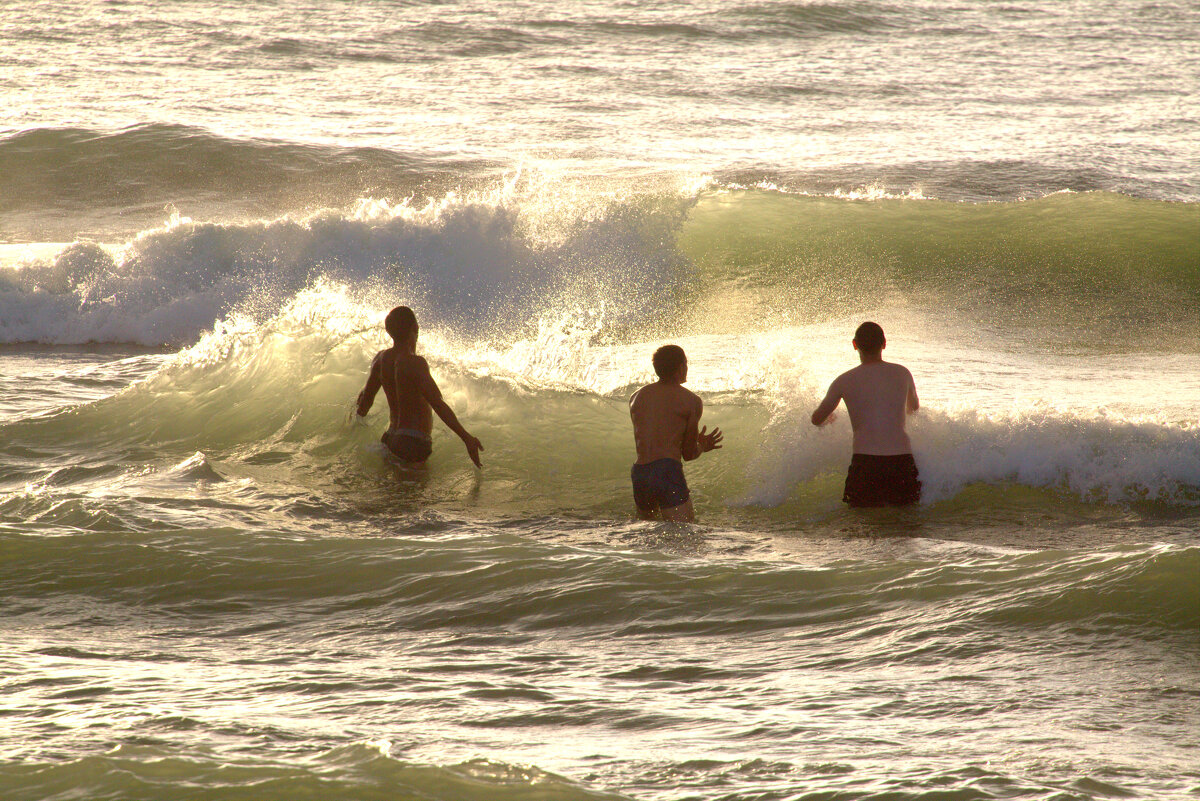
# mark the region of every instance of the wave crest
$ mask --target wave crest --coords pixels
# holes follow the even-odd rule
[[[53,343],[120,342],[152,346],[189,344],[217,321],[235,313],[265,319],[318,279],[335,280],[420,304],[425,318],[455,324],[464,334],[494,334],[525,323],[536,310],[571,300],[609,295],[608,308],[637,312],[669,293],[681,259],[673,247],[674,232],[690,200],[673,195],[655,196],[635,209],[613,200],[582,199],[566,213],[552,214],[547,190],[511,181],[488,193],[451,194],[430,202],[362,200],[346,211],[325,210],[306,217],[233,224],[199,223],[176,214],[161,227],[143,232],[120,248],[75,242],[49,261],[0,270],[0,341]],[[619,299],[611,296],[613,286],[626,286]]]

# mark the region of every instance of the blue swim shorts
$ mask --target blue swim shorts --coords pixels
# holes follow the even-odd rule
[[[635,503],[639,510],[649,512],[659,509],[667,509],[681,505],[689,500],[690,494],[684,475],[681,461],[669,458],[664,458],[645,464],[633,464],[631,471],[631,478]]]

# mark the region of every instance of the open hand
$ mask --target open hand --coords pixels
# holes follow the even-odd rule
[[[463,440],[470,458],[477,468],[482,468],[479,453],[484,449],[480,440],[472,436],[468,436]]]
[[[718,427],[714,427],[714,431],[708,434],[706,425],[700,431],[698,437],[698,442],[701,453],[722,448],[720,444],[723,439],[723,434]]]

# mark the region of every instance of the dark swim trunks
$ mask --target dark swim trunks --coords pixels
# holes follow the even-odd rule
[[[904,506],[920,501],[922,484],[918,477],[918,471],[912,454],[880,456],[855,453],[852,458],[846,478],[843,501],[853,507]]]
[[[684,477],[681,461],[669,458],[665,458],[645,464],[633,464],[631,471],[631,478],[635,503],[638,509],[649,511],[657,509],[669,509],[689,501],[690,493]]]
[[[432,442],[430,437],[423,432],[409,429],[390,429],[381,436],[381,441],[389,450],[392,454],[402,461],[413,463],[426,461],[432,452]]]

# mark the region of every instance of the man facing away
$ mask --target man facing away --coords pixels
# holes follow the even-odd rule
[[[681,461],[697,459],[701,453],[720,448],[723,435],[718,427],[710,433],[698,427],[703,405],[700,397],[681,386],[687,379],[687,360],[683,349],[675,345],[665,345],[653,353],[652,362],[659,380],[640,389],[632,395],[629,404],[638,459],[631,470],[634,498],[640,520],[661,519],[669,521],[690,522],[694,521],[694,512]]]
[[[861,364],[837,377],[832,383],[824,399],[812,414],[812,424],[819,426],[832,422],[839,401],[845,400],[853,431],[853,455],[846,479],[843,500],[852,507],[871,507],[912,504],[920,500],[921,486],[909,439],[905,429],[906,415],[918,411],[919,403],[912,374],[901,365],[884,361],[881,354],[887,343],[882,328],[874,322],[864,322],[855,332],[853,346],[858,351]]]
[[[432,412],[436,412],[439,418],[461,438],[473,463],[481,468],[479,453],[483,448],[479,440],[465,430],[444,400],[424,358],[415,353],[419,330],[415,314],[405,305],[393,309],[385,319],[385,328],[393,339],[394,345],[378,353],[373,360],[366,383],[357,400],[357,414],[362,420],[371,407],[381,385],[389,404],[390,426],[380,439],[394,456],[409,466],[421,467],[432,453]]]

